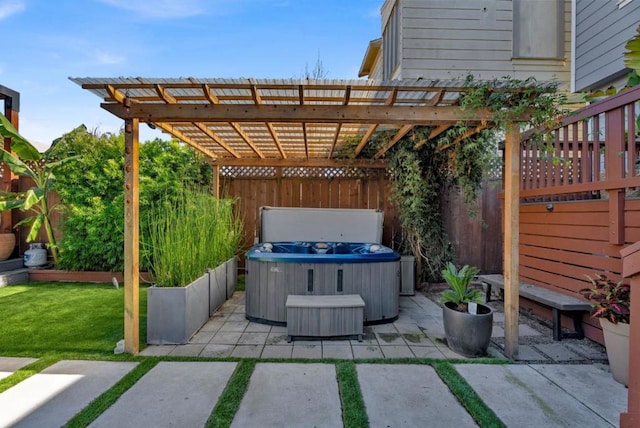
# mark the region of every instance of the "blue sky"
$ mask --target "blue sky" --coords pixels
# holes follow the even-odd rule
[[[311,70],[319,57],[328,78],[356,78],[368,42],[380,36],[380,10],[383,0],[0,0],[0,39],[3,45],[0,60],[0,84],[21,93],[20,133],[41,148],[47,147],[51,141],[81,124],[103,132],[117,132],[123,123],[99,107],[100,99],[71,82],[67,77],[211,77],[298,78],[304,75],[306,65]],[[141,140],[163,136],[159,132],[141,127]]]

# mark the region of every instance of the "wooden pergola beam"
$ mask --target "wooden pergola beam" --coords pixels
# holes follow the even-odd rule
[[[332,144],[328,157],[330,159],[332,158],[336,148],[339,137],[341,131],[342,125],[341,123],[337,124],[337,125]]]
[[[379,168],[386,168],[388,164],[384,160],[350,159],[339,160],[322,158],[290,158],[286,159],[272,158],[259,159],[257,158],[219,158],[211,162],[215,165],[226,166],[267,166],[290,167],[336,167]]]
[[[491,113],[487,110],[476,111],[472,116],[454,106],[395,106],[337,105],[270,105],[182,104],[178,105],[168,104],[152,104],[134,103],[128,108],[118,103],[101,103],[102,108],[123,119],[138,118],[142,121],[150,122],[267,122],[290,123],[294,122],[321,123],[395,124],[400,125],[440,125],[444,122],[451,123],[461,122],[468,123],[475,123],[491,120]]]
[[[371,125],[363,136],[361,140],[357,146],[354,152],[356,156],[360,154],[360,153],[363,149],[368,141],[374,133],[378,127],[377,123],[376,125]]]
[[[374,155],[374,158],[377,159],[381,157],[396,144],[415,126],[411,125],[403,125],[400,129],[388,143]]]
[[[236,151],[223,140],[221,139],[214,133],[209,129],[205,123],[198,122],[194,122],[193,125],[205,134],[232,155],[237,158],[241,157]],[[213,157],[214,160],[217,156]],[[173,132],[179,132],[178,130]]]
[[[213,159],[218,158],[216,154],[203,147],[199,144],[193,141],[193,139],[183,134],[181,131],[177,130],[171,125],[163,123],[156,123],[155,126],[179,139],[185,143],[189,145],[203,154],[208,157]]]
[[[229,124],[236,132],[245,142],[260,158],[264,158],[264,155],[260,150],[253,142],[249,136],[243,131],[239,124],[234,122],[230,122]]]

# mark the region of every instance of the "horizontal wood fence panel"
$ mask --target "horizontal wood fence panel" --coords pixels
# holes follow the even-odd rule
[[[520,273],[522,281],[532,283],[575,297],[577,292],[581,289],[590,286],[587,278],[583,275],[579,278],[575,278],[564,276],[554,272],[544,271],[537,270],[526,266],[522,266]]]
[[[545,224],[520,224],[520,232],[522,233],[534,235],[541,235],[551,237],[582,238],[587,238],[593,240],[600,240],[604,241],[608,239],[609,232],[607,226],[598,226],[600,225],[591,226],[580,224],[567,225]]]
[[[520,217],[521,224],[547,224],[551,223],[559,225],[575,225],[577,219],[583,224],[588,224],[605,225],[608,221],[608,212],[557,212],[536,213],[531,213],[523,212]]]
[[[534,246],[542,248],[552,248],[574,252],[580,254],[589,254],[602,255],[612,257],[619,257],[620,246],[611,244],[603,241],[596,241],[574,238],[568,238],[556,237],[552,238],[545,236],[520,234],[520,244],[524,246]]]
[[[608,256],[578,253],[556,249],[527,246],[523,245],[520,252],[521,256],[528,256],[542,260],[556,261],[565,264],[581,267],[587,269],[598,266],[599,270],[616,272],[620,267],[620,255],[616,258]]]

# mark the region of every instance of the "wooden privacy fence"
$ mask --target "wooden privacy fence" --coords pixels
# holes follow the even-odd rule
[[[327,208],[356,208],[379,209],[384,211],[383,244],[397,249],[402,239],[397,210],[390,200],[389,178],[385,169],[376,168],[272,167],[222,166],[220,170],[220,182],[223,196],[238,199],[238,211],[244,220],[245,248],[253,244],[259,235],[258,208],[264,206]],[[469,209],[456,189],[442,197],[442,202],[446,228],[455,251],[457,263],[478,266],[485,273],[502,272],[502,237],[500,219],[500,205],[498,194],[501,188],[500,180],[491,180],[485,183],[475,217],[469,215]],[[26,241],[27,229],[23,227],[17,231],[18,253],[22,254],[30,247]],[[57,212],[53,216],[53,226],[59,239],[62,235],[63,213]],[[26,190],[31,184],[29,179],[22,177],[14,181],[14,189]],[[26,217],[26,213],[14,210],[13,217],[14,224]],[[59,195],[52,193],[50,197],[53,204],[60,203]],[[37,241],[46,243],[46,236],[42,228]]]
[[[520,230],[520,279],[574,296],[578,290],[589,285],[585,276],[603,273],[617,282],[621,278],[622,266],[620,250],[630,244],[640,241],[640,176],[639,164],[640,141],[636,121],[640,112],[640,86],[585,108],[564,119],[561,126],[551,132],[551,150],[544,150],[534,141],[524,140],[522,144]],[[589,337],[602,341],[598,323],[585,314],[585,332]]]
[[[245,245],[251,245],[259,236],[259,222],[258,211],[261,206],[300,207],[315,208],[356,208],[384,210],[383,244],[397,249],[402,238],[397,209],[390,200],[389,179],[385,169],[318,167],[262,167],[224,166],[219,170],[223,196],[238,198],[240,212],[243,217],[245,228]],[[457,191],[446,194],[442,201],[446,228],[457,256],[458,263],[478,266],[484,272],[502,272],[502,236],[500,222],[500,207],[497,195],[501,187],[500,182],[495,180],[485,183],[476,216],[470,217],[468,208]]]

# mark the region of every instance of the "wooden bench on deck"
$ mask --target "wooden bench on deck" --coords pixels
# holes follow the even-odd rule
[[[528,283],[520,282],[519,287],[519,296],[542,304],[552,308],[552,321],[553,339],[559,341],[564,337],[581,339],[585,337],[582,326],[582,314],[591,310],[591,304],[583,300]],[[504,277],[500,274],[482,275],[478,276],[478,280],[487,287],[486,292],[486,302],[490,300],[491,291],[492,287],[499,287],[502,298],[504,291]],[[573,320],[575,333],[562,333],[560,317],[563,312],[567,313]]]
[[[288,295],[286,303],[287,332],[289,343],[295,336],[304,337],[357,336],[358,340],[362,342],[365,303],[360,295]]]

